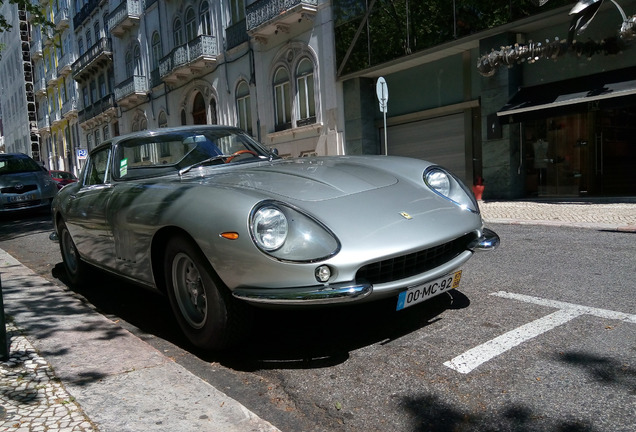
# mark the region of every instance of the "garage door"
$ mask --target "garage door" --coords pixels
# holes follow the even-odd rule
[[[464,117],[463,113],[451,115],[388,127],[387,131],[388,151],[389,155],[405,156],[427,160],[440,165],[450,170],[461,179],[466,179],[465,137],[464,130]],[[382,127],[380,131],[382,145],[384,149],[384,135]]]

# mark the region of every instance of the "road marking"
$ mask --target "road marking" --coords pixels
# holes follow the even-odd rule
[[[467,351],[443,364],[448,367],[461,373],[467,374],[482,364],[517,346],[558,326],[564,324],[581,315],[592,315],[598,317],[623,321],[636,324],[636,315],[595,308],[539,298],[531,296],[500,291],[491,295],[525,302],[558,309],[557,311],[508,332]]]

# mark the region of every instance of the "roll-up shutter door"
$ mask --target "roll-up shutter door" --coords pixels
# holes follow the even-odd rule
[[[464,115],[461,113],[387,127],[388,155],[404,156],[423,159],[447,168],[460,178],[465,180],[466,172]],[[381,130],[382,147],[384,139],[383,131]]]

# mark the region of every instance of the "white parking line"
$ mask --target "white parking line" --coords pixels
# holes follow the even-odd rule
[[[491,295],[522,301],[558,309],[558,311],[517,328],[471,349],[447,362],[444,365],[461,373],[467,374],[485,362],[501,354],[522,343],[546,332],[560,325],[564,324],[581,315],[591,315],[599,317],[624,321],[636,324],[636,315],[577,305],[569,303],[544,299],[536,297],[500,291]]]

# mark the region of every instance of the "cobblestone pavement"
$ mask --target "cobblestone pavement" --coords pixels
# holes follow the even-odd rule
[[[480,209],[485,222],[556,225],[625,231],[636,231],[636,203],[605,203],[583,202],[563,202],[547,203],[527,201],[485,201],[480,203]]]
[[[39,355],[30,343],[11,323],[7,323],[7,339],[11,340],[10,352],[8,360],[0,362],[0,432],[91,432],[97,430],[92,424],[55,376],[53,370],[46,360]]]

